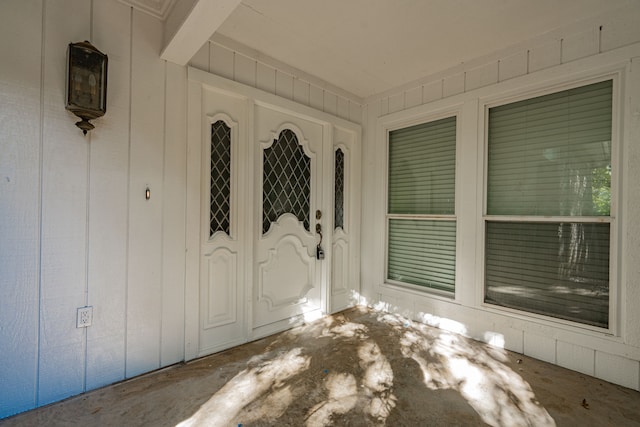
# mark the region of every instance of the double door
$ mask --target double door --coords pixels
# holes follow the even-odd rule
[[[189,102],[201,123],[199,262],[197,351],[187,352],[187,358],[201,356],[285,329],[305,320],[347,307],[357,301],[358,279],[357,252],[357,231],[358,195],[354,187],[358,184],[357,150],[360,128],[347,122],[335,124],[328,115],[299,114],[292,102],[270,104],[245,95],[252,90],[239,87],[246,94],[234,94],[206,85],[195,85],[190,93],[197,95],[197,102]],[[194,146],[197,138],[189,137]]]

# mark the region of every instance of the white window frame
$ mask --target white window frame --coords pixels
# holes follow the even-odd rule
[[[620,182],[623,173],[620,168],[621,162],[622,127],[624,70],[616,66],[615,70],[581,78],[566,78],[554,84],[540,85],[530,90],[517,92],[496,97],[488,97],[480,100],[479,111],[481,119],[481,128],[478,135],[483,137],[483,142],[479,144],[478,162],[479,168],[479,196],[482,201],[482,214],[479,218],[477,232],[478,273],[477,290],[477,305],[487,311],[527,320],[534,319],[540,323],[576,330],[586,330],[610,336],[620,336],[620,274],[619,247],[621,239],[619,234],[621,230],[619,201],[622,193]],[[612,170],[611,183],[611,208],[609,217],[572,217],[571,222],[601,222],[610,224],[609,249],[609,316],[607,328],[600,327],[512,308],[505,307],[485,302],[486,223],[491,221],[544,222],[566,222],[567,216],[528,216],[506,215],[487,215],[488,177],[489,109],[495,107],[601,82],[612,79],[612,126],[611,159]]]
[[[458,214],[460,199],[461,172],[459,167],[461,144],[461,134],[462,104],[458,104],[452,107],[428,114],[417,114],[408,118],[405,111],[382,118],[378,134],[384,138],[384,183],[383,187],[384,209],[383,214],[384,232],[383,247],[384,267],[382,273],[381,287],[393,290],[399,290],[422,296],[428,295],[437,298],[441,298],[448,301],[459,299],[460,257],[460,240]],[[435,215],[428,214],[424,215],[405,215],[389,214],[389,199],[388,195],[389,177],[389,136],[392,131],[452,117],[456,118],[456,138],[454,214],[446,215],[439,214]],[[389,220],[395,218],[410,219],[439,220],[454,221],[456,225],[455,267],[454,292],[449,292],[427,287],[396,281],[388,279],[388,246]]]

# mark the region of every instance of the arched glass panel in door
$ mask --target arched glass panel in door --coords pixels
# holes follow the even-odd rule
[[[344,153],[340,147],[335,152],[334,187],[334,229],[340,228],[344,229],[344,192],[345,170],[345,158]]]
[[[272,223],[276,222],[280,216],[286,213],[291,213],[302,222],[306,230],[310,232],[310,203],[311,163],[310,158],[304,153],[304,149],[299,143],[295,133],[289,129],[284,129],[271,147],[264,150],[263,161],[263,234],[268,232]]]

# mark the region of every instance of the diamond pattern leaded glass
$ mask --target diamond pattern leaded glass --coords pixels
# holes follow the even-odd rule
[[[230,235],[230,204],[231,182],[231,129],[222,121],[217,121],[211,125],[211,145],[210,168],[211,173],[210,190],[210,238],[215,232],[222,231]]]
[[[334,206],[334,227],[344,229],[344,175],[345,171],[344,156],[342,149],[338,149],[335,153],[335,157],[334,196],[335,203]]]
[[[302,222],[306,230],[310,232],[310,199],[311,165],[310,158],[305,155],[303,148],[298,142],[296,135],[292,130],[284,129],[271,147],[264,150],[263,165],[263,234],[268,231],[272,223],[277,221],[280,216],[285,213],[292,213]]]

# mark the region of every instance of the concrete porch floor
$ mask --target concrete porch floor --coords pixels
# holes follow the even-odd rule
[[[497,426],[640,426],[640,393],[594,378],[395,316],[358,307],[273,336],[188,363],[174,366],[0,421],[0,426],[298,426],[471,426],[487,424]]]

